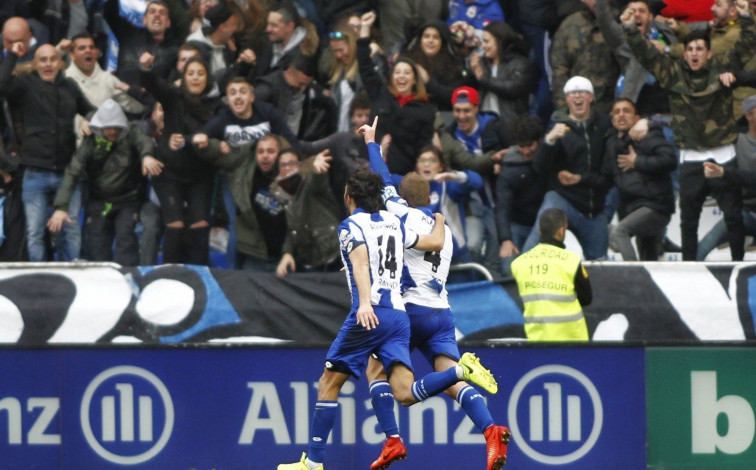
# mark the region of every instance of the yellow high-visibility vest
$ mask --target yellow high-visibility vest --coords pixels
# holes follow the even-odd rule
[[[524,307],[525,334],[530,341],[589,341],[588,331],[583,312],[575,291],[574,278],[580,262],[580,257],[574,253],[550,244],[541,243],[515,259],[511,266]]]

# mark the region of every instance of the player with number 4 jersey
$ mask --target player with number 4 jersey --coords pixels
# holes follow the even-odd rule
[[[405,250],[405,271],[402,278],[403,297],[411,328],[410,349],[419,348],[433,368],[438,371],[457,365],[457,360],[463,367],[468,360],[476,361],[475,356],[467,353],[460,359],[456,338],[456,331],[445,285],[450,267],[452,255],[452,236],[449,228],[445,226],[445,240],[443,249],[439,251],[422,251],[415,247]],[[430,184],[416,172],[409,173],[402,179],[398,193],[382,156],[380,146],[369,139],[375,129],[369,126],[363,126],[369,153],[371,169],[382,176],[384,183],[383,196],[387,210],[397,215],[407,228],[419,234],[429,234],[435,223],[432,213],[426,206],[430,203]],[[474,423],[485,434],[487,445],[487,470],[499,469],[506,463],[507,447],[510,435],[508,427],[496,425],[481,394],[467,383],[458,382],[446,390],[446,394],[459,403]],[[400,438],[398,428],[393,410],[393,397],[380,364],[377,360],[371,359],[366,374],[370,384],[371,399],[378,421],[387,437],[381,456],[370,465],[373,470],[387,468],[393,461],[406,458],[407,451]],[[492,392],[496,390],[483,387]]]
[[[452,366],[443,371],[430,373],[415,382],[409,355],[410,326],[401,297],[401,276],[404,266],[404,250],[413,247],[428,251],[440,250],[444,243],[443,216],[436,215],[436,227],[430,234],[420,236],[404,227],[398,217],[384,210],[381,194],[383,183],[380,177],[365,168],[357,171],[349,178],[344,195],[345,204],[351,214],[339,227],[339,238],[342,256],[352,297],[352,305],[349,313],[327,354],[325,367],[319,382],[318,397],[313,416],[309,449],[298,462],[278,465],[278,470],[323,470],[326,442],[337,417],[339,392],[349,376],[359,378],[367,365],[368,359],[373,353],[382,359],[381,365],[388,373],[389,389],[401,404],[409,406],[441,392],[460,380],[470,380],[484,385],[494,381],[490,373],[477,362],[471,362],[469,367]]]

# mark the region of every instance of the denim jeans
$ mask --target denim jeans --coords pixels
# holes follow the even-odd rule
[[[24,172],[22,196],[26,218],[26,226],[28,250],[30,261],[47,261],[45,238],[46,223],[50,215],[51,205],[64,173],[38,169],[28,168]],[[74,223],[64,223],[61,231],[56,236],[56,249],[59,261],[69,261],[79,258],[81,245],[81,231],[79,223],[79,217],[81,206],[81,185],[78,184],[71,197],[68,208],[68,215]]]
[[[698,244],[697,253],[697,261],[704,261],[710,252],[714,250],[719,245],[728,241],[728,233],[724,219],[722,218],[711,228]],[[742,212],[745,234],[756,237],[756,213],[744,209]]]
[[[585,260],[605,259],[608,247],[608,225],[604,211],[591,218],[577,210],[565,199],[555,191],[548,191],[545,196],[537,216],[537,221],[545,210],[552,208],[560,209],[566,214],[568,221],[568,229],[573,232],[581,246]],[[537,245],[540,237],[538,224],[536,223],[530,233],[521,252],[525,252]]]

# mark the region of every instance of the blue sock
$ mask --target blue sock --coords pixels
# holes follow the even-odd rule
[[[325,451],[328,437],[334,425],[338,409],[338,401],[317,401],[312,423],[312,435],[307,456],[307,458],[313,462],[324,463]]]
[[[372,405],[380,427],[387,437],[400,434],[394,413],[394,408],[395,398],[389,384],[386,380],[376,380],[370,384],[370,392]]]
[[[459,391],[456,397],[457,401],[478,429],[483,431],[495,423],[487,406],[482,395],[474,388],[468,385]]]
[[[451,367],[445,371],[429,373],[420,379],[414,382],[411,389],[413,395],[418,401],[422,401],[430,397],[440,393],[459,381],[456,374],[456,367]]]

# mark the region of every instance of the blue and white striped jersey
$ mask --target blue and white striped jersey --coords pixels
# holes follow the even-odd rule
[[[434,308],[450,308],[448,301],[448,295],[445,286],[449,272],[453,251],[453,244],[451,231],[449,227],[445,225],[445,239],[443,249],[439,252],[420,251],[414,248],[405,251],[405,268],[402,278],[402,289],[404,302]],[[383,193],[384,202],[388,211],[398,216],[407,229],[419,235],[426,235],[430,234],[435,224],[435,220],[429,208],[410,208],[406,201],[399,196],[380,152],[380,146],[370,143],[368,147],[371,165],[371,169],[383,177],[385,186]]]
[[[401,281],[404,264],[404,249],[413,247],[419,239],[418,235],[411,231],[405,232],[405,228],[397,216],[383,210],[372,214],[358,208],[339,225],[338,231],[342,258],[352,298],[351,312],[355,313],[359,305],[359,298],[353,275],[353,268],[349,255],[357,247],[364,244],[367,249],[370,269],[371,291],[371,305],[405,311],[401,293]]]

